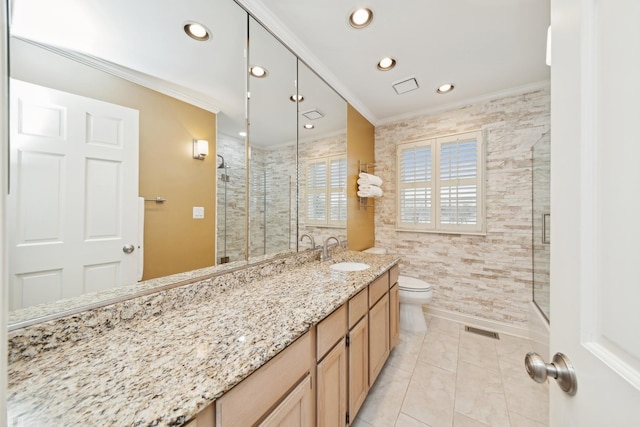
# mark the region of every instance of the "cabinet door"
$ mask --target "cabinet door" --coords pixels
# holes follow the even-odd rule
[[[348,350],[349,370],[349,409],[350,419],[354,419],[367,396],[369,388],[369,363],[368,340],[368,315],[366,315],[349,331],[349,340],[350,342]]]
[[[344,338],[335,346],[317,366],[317,379],[318,383],[317,392],[317,427],[340,426],[346,425],[347,398],[347,354]]]
[[[385,363],[389,353],[389,296],[387,292],[371,309],[369,315],[369,386],[372,386]]]
[[[209,405],[194,418],[183,427],[215,427],[215,406],[213,403]]]
[[[389,330],[390,332],[390,348],[395,347],[399,338],[400,323],[399,300],[399,288],[397,283],[389,290],[390,316]]]
[[[286,397],[269,415],[263,422],[258,425],[261,427],[307,427],[312,425],[311,412],[312,399],[313,395],[311,387],[311,376],[307,375],[304,380],[289,393]]]

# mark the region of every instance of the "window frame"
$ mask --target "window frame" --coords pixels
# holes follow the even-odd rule
[[[346,226],[347,220],[347,200],[346,193],[347,171],[346,154],[328,156],[310,159],[306,162],[305,175],[305,223],[310,226],[342,228]],[[309,194],[324,194],[324,220],[313,219],[309,218]],[[311,165],[325,163],[325,183],[324,187],[320,187],[310,188],[309,169]],[[331,219],[331,196],[335,193],[342,194],[344,199],[343,211],[344,213],[344,220],[337,220]],[[331,167],[332,161],[343,161],[344,167],[344,178],[343,176],[344,185],[337,187],[332,187],[332,171]]]
[[[485,207],[486,193],[486,180],[485,139],[482,130],[468,132],[421,139],[401,143],[396,146],[396,231],[402,231],[449,234],[459,234],[486,235],[486,211]],[[441,224],[441,188],[452,186],[442,184],[449,182],[454,186],[475,185],[476,193],[476,224],[471,224]],[[442,146],[454,142],[476,140],[476,178],[458,178],[450,180],[446,180],[441,177]],[[430,223],[422,223],[403,221],[401,198],[405,188],[429,189],[431,192]],[[412,183],[402,182],[402,155],[406,150],[429,147],[431,158],[431,179]]]

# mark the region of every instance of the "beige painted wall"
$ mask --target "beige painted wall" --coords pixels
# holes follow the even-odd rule
[[[375,127],[354,108],[348,104],[347,117],[347,209],[348,213],[347,222],[347,236],[349,250],[363,250],[374,246],[375,241],[374,218],[375,207],[361,208],[357,194],[357,182],[359,171],[359,162],[375,163]],[[374,204],[373,199],[369,199],[369,204]],[[375,172],[371,168],[369,172]]]
[[[212,265],[215,261],[216,139],[216,115],[210,112],[84,65],[18,40],[12,40],[10,45],[11,63],[11,76],[17,79],[92,98],[140,110],[139,181],[139,195],[147,198],[164,197],[167,201],[163,204],[145,202],[145,227],[144,280]],[[209,140],[209,156],[204,162],[192,158],[192,142],[193,138]],[[195,205],[205,207],[205,219],[192,220],[192,209]]]

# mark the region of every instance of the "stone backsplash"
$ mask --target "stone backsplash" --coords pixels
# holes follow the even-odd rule
[[[157,317],[174,308],[180,308],[196,302],[201,302],[226,289],[232,289],[285,271],[319,259],[319,250],[296,253],[241,268],[223,272],[207,272],[215,268],[198,270],[192,274],[191,283],[92,309],[25,327],[9,331],[9,362],[34,356],[40,352],[53,349],[67,342],[75,342],[94,337],[119,327],[124,327],[131,321]],[[159,279],[165,281],[173,277],[177,282],[188,280],[189,273]],[[214,275],[203,280],[196,279],[198,271],[201,276]],[[84,300],[89,303],[86,295]]]

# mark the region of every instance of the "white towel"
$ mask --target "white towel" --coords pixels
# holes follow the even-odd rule
[[[370,174],[364,172],[360,172],[362,173],[359,173],[359,182],[361,178],[363,180],[363,184],[368,184],[372,185],[381,186],[383,182],[378,176]]]
[[[376,186],[369,186],[369,188],[364,190],[360,189],[356,194],[360,197],[371,197],[375,198],[384,196],[383,195],[383,190],[380,188]]]
[[[357,180],[357,184],[360,185],[374,185],[380,187],[381,185],[371,183],[368,179],[365,179],[361,178]]]

